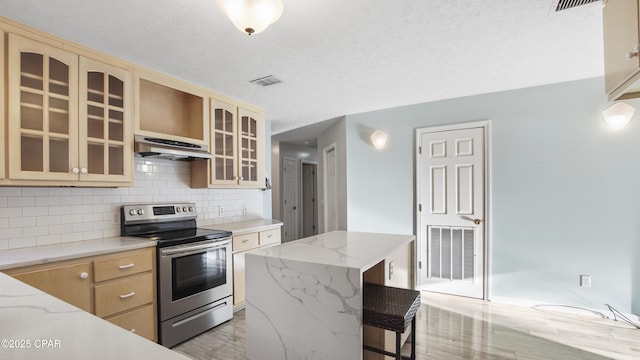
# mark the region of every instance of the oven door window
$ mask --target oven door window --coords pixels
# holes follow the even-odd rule
[[[226,284],[227,275],[226,252],[226,248],[219,248],[214,250],[183,256],[172,258],[172,300],[174,301]]]

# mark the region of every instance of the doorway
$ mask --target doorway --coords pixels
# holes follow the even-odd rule
[[[323,149],[324,175],[324,232],[328,232],[338,230],[338,210],[337,187],[337,168],[336,145],[333,144]]]
[[[299,176],[298,169],[298,162],[296,159],[288,158],[283,158],[283,206],[282,208],[284,213],[283,226],[283,242],[295,240],[299,238],[299,215],[298,196],[299,192],[298,183]]]
[[[418,129],[416,133],[417,154],[416,158],[417,214],[417,249],[418,287],[423,290],[484,299],[488,299],[488,214],[489,184],[488,171],[489,155],[488,148],[489,122],[483,122]]]

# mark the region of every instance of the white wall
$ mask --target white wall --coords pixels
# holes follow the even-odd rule
[[[428,103],[347,116],[348,214],[348,230],[415,234],[414,191],[414,169],[415,129],[444,124],[491,120],[491,191],[491,296],[600,308],[606,303],[627,312],[640,313],[640,284],[638,266],[640,229],[640,115],[622,131],[615,133],[605,128],[600,114],[608,105],[604,93],[603,79],[598,78]],[[366,139],[373,129],[382,129],[390,135],[387,150],[375,152]],[[593,284],[591,288],[579,287],[579,274],[591,274]],[[635,102],[636,108],[640,112],[640,102]]]
[[[324,204],[324,171],[323,150],[334,143],[336,147],[337,167],[337,182],[338,210],[338,230],[347,230],[347,161],[346,122],[346,118],[343,118],[324,132],[317,138],[318,178],[318,216],[318,233],[324,232],[324,213],[325,209]]]
[[[0,250],[14,248],[37,246],[120,235],[120,220],[119,209],[122,204],[149,202],[165,202],[178,201],[195,202],[199,213],[198,221],[200,225],[239,221],[263,217],[265,199],[262,191],[255,189],[193,189],[189,188],[190,174],[188,162],[135,157],[135,186],[128,188],[62,188],[0,187]],[[218,216],[218,205],[224,206],[224,216]],[[248,214],[242,215],[242,208],[247,205]]]

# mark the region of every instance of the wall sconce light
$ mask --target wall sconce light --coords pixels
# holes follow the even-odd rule
[[[618,130],[624,127],[628,124],[634,114],[635,108],[625,103],[619,102],[613,105],[601,113],[607,126],[614,130]]]
[[[265,30],[271,24],[278,20],[282,14],[283,10],[283,5],[282,0],[216,0],[217,5],[240,31],[244,32],[250,35],[259,33]]]
[[[383,149],[386,145],[388,137],[388,135],[380,130],[376,130],[371,134],[370,138],[372,143],[375,148],[379,150]]]

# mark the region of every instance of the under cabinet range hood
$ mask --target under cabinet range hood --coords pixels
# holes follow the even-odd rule
[[[134,151],[144,157],[156,157],[174,160],[190,160],[211,159],[212,155],[208,151],[208,146],[154,137],[141,135],[135,135],[135,139]]]

